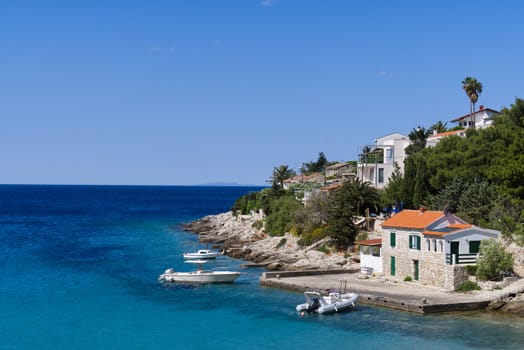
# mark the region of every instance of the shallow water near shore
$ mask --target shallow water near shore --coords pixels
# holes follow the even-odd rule
[[[233,284],[196,286],[158,283],[157,278],[168,266],[180,271],[193,269],[181,257],[182,252],[206,247],[199,243],[196,235],[182,231],[179,225],[206,215],[227,211],[239,196],[259,188],[235,187],[53,186],[0,186],[0,337],[2,349],[148,349],[173,348],[196,349],[311,349],[319,347],[382,349],[520,349],[524,343],[524,319],[512,316],[483,312],[423,316],[360,305],[352,312],[327,316],[313,315],[302,317],[295,312],[295,305],[303,302],[302,294],[260,287],[257,280],[263,270],[259,268],[241,269],[241,261],[222,256],[208,264],[207,268],[240,270],[244,274]]]

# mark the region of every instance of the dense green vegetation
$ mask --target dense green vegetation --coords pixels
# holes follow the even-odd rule
[[[353,243],[359,233],[352,220],[355,215],[363,215],[366,209],[373,213],[379,213],[381,208],[401,204],[406,208],[417,208],[422,205],[434,210],[445,210],[456,214],[467,221],[480,226],[501,230],[505,237],[524,244],[524,100],[517,99],[510,108],[505,108],[494,119],[493,126],[485,129],[467,129],[466,138],[450,136],[441,140],[435,147],[426,148],[426,140],[431,130],[446,131],[446,124],[438,121],[427,130],[419,126],[408,135],[412,143],[407,150],[408,156],[405,161],[403,175],[397,166],[384,190],[379,191],[357,179],[348,180],[341,186],[327,194],[322,192],[308,199],[305,205],[301,201],[305,192],[310,192],[322,184],[300,183],[285,191],[284,181],[296,173],[286,165],[275,167],[271,179],[272,187],[257,193],[251,193],[237,200],[232,210],[245,214],[252,210],[262,209],[266,214],[266,231],[271,235],[282,235],[286,232],[292,232],[300,236],[301,244],[308,245],[327,236],[333,239],[337,248],[344,248]],[[322,172],[330,163],[322,151],[316,161],[304,163],[301,173]],[[468,91],[472,104],[476,102],[475,95],[481,92],[474,80]],[[380,158],[384,155],[371,149],[366,154],[366,159]]]
[[[376,213],[380,207],[380,193],[368,183],[364,183],[357,179],[349,180],[330,193],[318,193],[311,196],[305,205],[301,200],[304,189],[299,185],[286,190],[283,187],[284,178],[276,175],[288,166],[275,167],[272,178],[273,186],[256,193],[250,193],[238,199],[232,207],[233,212],[237,213],[246,214],[253,210],[263,210],[266,215],[266,232],[273,236],[280,236],[289,231],[300,236],[299,244],[309,245],[327,236],[332,239],[337,249],[344,249],[355,241],[358,231],[352,220],[355,215],[363,215],[366,210]]]
[[[498,241],[494,240],[485,240],[481,242],[480,249],[480,257],[477,263],[476,275],[479,280],[493,280],[501,278],[501,273],[509,272],[512,271],[513,263],[513,256],[505,250],[504,246]]]
[[[494,117],[493,126],[485,129],[468,129],[466,138],[450,136],[441,140],[435,147],[429,148],[415,147],[405,162],[404,175],[396,174],[382,195],[383,205],[403,202],[405,208],[417,208],[422,205],[435,210],[447,210],[474,224],[501,230],[507,238],[513,238],[524,244],[524,231],[522,223],[524,222],[524,100],[518,98],[510,108],[503,109],[499,115]],[[420,127],[410,134],[411,140],[424,137]]]

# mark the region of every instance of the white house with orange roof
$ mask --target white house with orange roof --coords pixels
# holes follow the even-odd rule
[[[433,147],[442,139],[446,137],[453,136],[465,137],[466,135],[466,130],[464,129],[460,129],[458,130],[454,130],[441,133],[435,133],[429,136],[428,137],[426,141],[426,147]]]
[[[499,239],[500,231],[485,229],[469,224],[449,212],[422,210],[404,210],[382,223],[383,234],[381,251],[383,272],[388,276],[398,279],[404,279],[409,276],[415,281],[425,284],[432,285],[449,290],[454,290],[468,278],[465,266],[469,264],[475,264],[479,256],[480,241],[487,239]]]
[[[493,109],[487,108],[481,105],[478,111],[474,112],[472,116],[470,113],[459,117],[450,121],[453,122],[458,123],[458,125],[464,128],[473,127],[479,129],[485,128],[491,125],[493,121],[492,119],[494,115],[499,114],[499,112]]]

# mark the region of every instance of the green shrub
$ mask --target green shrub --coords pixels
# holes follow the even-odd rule
[[[325,244],[324,244],[320,245],[320,246],[316,248],[316,250],[324,253],[327,254],[331,253],[331,249]]]
[[[271,202],[271,213],[267,216],[266,223],[266,231],[272,236],[282,236],[292,228],[292,214],[298,209],[304,205],[296,199],[293,194],[286,194]]]
[[[300,246],[308,246],[321,239],[326,237],[326,230],[323,228],[317,228],[312,231],[307,233],[302,233],[301,237],[298,241],[297,244]]]
[[[407,275],[404,279],[405,282],[411,282],[413,281],[412,277],[408,275],[408,277]]]
[[[480,247],[480,257],[477,263],[476,277],[480,280],[492,280],[500,278],[500,273],[503,272],[512,271],[513,265],[513,257],[510,253],[506,251],[502,243],[493,239],[488,240],[482,240]]]
[[[286,244],[287,240],[286,238],[282,238],[279,242],[276,247],[278,249],[282,247]]]
[[[254,192],[251,192],[237,199],[231,209],[236,217],[238,210],[242,214],[248,214],[252,209],[256,209],[257,207],[257,199],[258,193]]]
[[[461,284],[456,290],[458,292],[466,292],[474,290],[479,290],[481,289],[479,285],[475,282],[470,281],[468,280]]]

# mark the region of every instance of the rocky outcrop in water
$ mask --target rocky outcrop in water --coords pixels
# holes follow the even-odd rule
[[[517,295],[513,295],[495,300],[489,304],[488,309],[493,310],[515,314],[520,316],[524,316],[524,294],[519,294]]]

